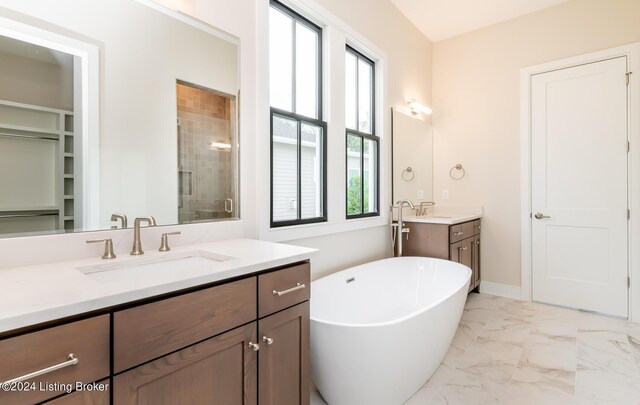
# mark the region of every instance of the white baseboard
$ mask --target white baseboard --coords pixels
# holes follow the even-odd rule
[[[522,291],[520,286],[516,286],[505,284],[491,282],[485,281],[481,281],[480,288],[480,292],[486,294],[509,298],[518,299],[518,300],[522,299]]]

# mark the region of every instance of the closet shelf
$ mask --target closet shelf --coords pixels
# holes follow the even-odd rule
[[[42,134],[59,136],[60,131],[56,130],[50,130],[41,128],[26,126],[8,124],[0,123],[0,130],[18,131],[31,134]]]
[[[36,105],[22,103],[5,100],[0,100],[0,106],[7,106],[27,110],[32,110],[39,111],[48,112],[56,114],[63,114],[73,116],[73,111],[67,110],[58,109]]]
[[[22,208],[0,209],[0,219],[13,218],[38,217],[41,216],[58,216],[60,212],[57,207],[52,208],[50,207],[33,207],[28,209]]]

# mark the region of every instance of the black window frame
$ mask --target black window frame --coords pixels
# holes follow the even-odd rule
[[[327,202],[327,124],[323,119],[323,73],[322,68],[323,58],[322,38],[323,32],[322,28],[308,19],[276,0],[270,0],[270,6],[292,18],[292,87],[291,112],[270,106],[270,227],[273,228],[314,223],[327,222],[328,217]],[[296,200],[297,218],[293,220],[274,221],[274,162],[273,158],[274,150],[274,118],[277,115],[297,121],[297,193]],[[296,113],[296,37],[295,28],[297,22],[317,33],[318,42],[317,47],[317,88],[316,93],[317,97],[316,112],[317,118],[305,116]],[[302,219],[302,183],[301,179],[302,173],[302,166],[301,153],[302,149],[301,128],[303,123],[305,123],[322,128],[321,159],[322,167],[321,171],[322,179],[322,195],[320,199],[322,206],[322,216]]]
[[[371,59],[347,44],[346,47],[346,53],[352,54],[356,59],[356,104],[355,108],[356,118],[355,124],[357,128],[352,129],[345,127],[345,210],[346,219],[354,219],[380,216],[380,138],[376,135],[376,63]],[[348,205],[349,191],[348,142],[349,136],[355,136],[360,137],[360,174],[361,178],[360,187],[360,199],[361,209],[359,214],[350,214]],[[371,92],[371,133],[363,132],[359,130],[359,81],[358,62],[361,60],[370,65],[372,69]],[[375,200],[375,206],[376,210],[371,212],[364,212],[364,147],[365,139],[370,140],[375,142],[376,157],[375,180],[376,193]]]

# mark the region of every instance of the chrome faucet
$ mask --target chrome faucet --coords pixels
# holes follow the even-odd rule
[[[110,220],[113,222],[120,220],[122,225],[121,228],[124,229],[128,228],[128,220],[126,215],[122,214],[114,213],[113,215],[112,213]],[[114,229],[118,229],[118,225],[114,225],[110,228]]]
[[[396,229],[396,237],[397,243],[396,256],[398,257],[402,256],[403,244],[402,235],[406,234],[408,239],[408,234],[410,233],[410,229],[404,227],[403,220],[403,209],[405,205],[408,205],[411,210],[416,210],[412,202],[408,200],[402,200],[397,202],[398,208],[398,223]]]
[[[153,216],[147,217],[142,217],[134,219],[134,235],[133,248],[130,255],[141,255],[145,253],[142,249],[140,235],[140,222],[145,221],[150,228],[156,226],[156,222]]]

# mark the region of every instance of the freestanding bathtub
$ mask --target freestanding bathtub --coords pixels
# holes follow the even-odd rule
[[[399,257],[376,261],[337,272],[312,283],[311,316],[311,358],[313,378],[321,394],[329,405],[399,405],[405,402],[428,380],[439,366],[447,352],[454,336],[465,304],[471,273],[468,267],[451,261],[420,257]]]

